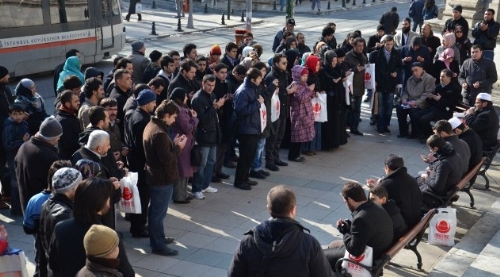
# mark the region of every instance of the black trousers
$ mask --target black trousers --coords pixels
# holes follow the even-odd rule
[[[324,249],[323,252],[329,263],[333,271],[335,272],[335,265],[338,260],[344,257],[345,253],[345,246],[344,245],[334,248]]]
[[[213,174],[214,176],[218,174],[222,173],[222,168],[224,163],[225,157],[225,153],[227,149],[227,144],[221,144],[217,146],[216,161],[215,161]]]
[[[129,214],[130,224],[131,222],[130,229],[130,233],[139,233],[146,230],[145,226],[147,222],[148,212],[148,208],[150,200],[150,190],[148,185],[146,181],[146,170],[138,170],[138,188],[140,196],[141,208],[141,214]]]
[[[420,132],[416,123],[414,119],[414,114],[422,110],[419,107],[415,108],[403,109],[399,104],[396,109],[397,116],[398,120],[399,130],[399,134],[405,136],[403,135],[408,135],[408,125],[407,118],[409,114],[409,116],[411,120],[412,134],[413,136],[420,135]]]
[[[261,135],[253,134],[238,134],[239,148],[239,158],[236,169],[234,185],[238,185],[244,183],[249,179],[249,173],[255,154],[257,146],[258,141]]]
[[[302,143],[298,142],[290,142],[289,152],[288,155],[288,159],[291,160],[295,159],[299,157],[300,157],[301,151],[301,147]]]
[[[274,131],[274,135],[270,135],[266,140],[265,153],[266,165],[274,165],[275,161],[281,160],[279,154],[280,147],[285,133],[286,125],[286,118],[282,118],[280,117],[274,122],[272,124]]]

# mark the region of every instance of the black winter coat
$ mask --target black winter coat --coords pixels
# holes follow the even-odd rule
[[[422,195],[417,182],[412,176],[407,173],[407,167],[401,167],[391,172],[381,180],[381,185],[387,189],[390,199],[394,200],[396,205],[400,210],[404,220],[408,228],[412,228],[421,218],[421,211]]]
[[[124,134],[124,120],[125,114],[124,107],[126,102],[129,97],[129,91],[127,92],[122,91],[120,88],[115,85],[113,89],[109,95],[110,98],[114,98],[116,99],[118,103],[117,107],[118,109],[117,113],[118,123],[119,128],[121,133]]]
[[[57,112],[56,119],[61,125],[64,131],[59,141],[58,145],[59,151],[59,155],[60,159],[65,160],[70,160],[73,153],[78,150],[80,146],[78,142],[79,134],[82,132],[79,120],[78,119],[75,114],[70,114],[68,111],[59,109]]]
[[[198,115],[199,121],[196,133],[196,141],[200,146],[205,147],[210,147],[219,145],[221,138],[221,132],[217,112],[213,105],[213,101],[215,100],[216,96],[208,93],[202,90],[197,91],[191,101],[191,105]]]
[[[238,127],[237,134],[247,134],[260,135],[261,133],[260,113],[259,110],[262,104],[258,101],[259,93],[259,87],[252,83],[248,77],[246,77],[243,83],[236,91],[234,98],[234,110],[236,114],[238,122]]]
[[[388,199],[386,203],[382,206],[386,212],[387,212],[391,219],[393,224],[393,232],[394,234],[393,239],[393,243],[397,242],[401,237],[405,235],[408,229],[406,224],[401,214],[400,210],[396,205],[394,200],[392,199]]]
[[[376,87],[378,92],[385,92],[383,91],[394,93],[397,84],[398,84],[399,77],[393,78],[390,73],[396,72],[399,76],[402,71],[402,59],[399,50],[393,49],[392,48],[390,60],[388,62],[385,56],[384,49],[380,49],[375,51],[370,54],[370,63],[375,63],[375,78],[377,85]]]
[[[435,95],[442,95],[438,102],[430,98],[427,98],[427,101],[431,107],[435,107],[442,111],[446,113],[446,118],[450,118],[453,116],[453,112],[456,106],[460,103],[462,98],[461,93],[460,87],[454,82],[450,82],[449,84],[443,87],[441,84],[437,84],[433,93]]]
[[[172,92],[175,88],[180,87],[184,89],[188,94],[193,93],[199,90],[200,88],[195,80],[188,80],[181,74],[183,73],[180,73],[176,75],[176,76],[170,83],[168,86],[167,93],[167,97],[171,97],[170,96]]]
[[[306,277],[306,276],[323,277],[333,277],[334,275],[329,264],[324,255],[320,243],[313,237],[304,231],[310,232],[298,222],[290,218],[272,218],[265,221],[246,233],[234,255],[228,270],[228,276],[232,277],[251,276],[258,276],[259,269],[265,255],[269,255],[269,263],[262,277],[269,276]]]
[[[146,161],[143,144],[143,133],[146,126],[150,121],[151,115],[144,110],[140,107],[137,107],[133,113],[127,119],[125,123],[125,142],[129,149],[129,153],[127,157],[127,161],[131,171],[136,172],[145,170],[145,163]]]
[[[445,32],[449,32],[453,33],[457,25],[463,26],[464,36],[468,37],[469,35],[469,25],[467,21],[461,16],[459,19],[455,20],[453,18],[449,18],[445,23],[445,25],[444,29],[442,33],[443,35]]]
[[[470,152],[469,166],[467,171],[469,171],[478,164],[481,160],[483,156],[483,144],[480,137],[479,137],[475,131],[469,128],[468,128],[458,136],[459,138],[460,139],[464,141],[468,144]]]
[[[265,85],[269,90],[274,91],[277,87],[272,83],[277,78],[279,82],[278,86],[279,90],[279,99],[281,104],[280,113],[280,119],[284,119],[290,117],[290,109],[289,96],[286,89],[289,84],[289,74],[285,71],[281,71],[273,65],[270,72],[266,76],[263,81]]]
[[[491,151],[491,148],[498,144],[497,137],[499,129],[499,121],[498,116],[493,106],[489,106],[477,111],[473,114],[467,115],[465,119],[467,126],[474,130],[481,139],[483,144],[483,151]]]

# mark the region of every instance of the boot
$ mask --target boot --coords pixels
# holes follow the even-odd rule
[[[141,14],[137,14],[138,16],[138,21],[142,21],[142,15]]]

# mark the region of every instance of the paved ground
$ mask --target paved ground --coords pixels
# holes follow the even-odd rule
[[[392,123],[393,135],[380,135],[368,124],[369,108],[364,104],[360,129],[366,136],[351,138],[348,144],[332,152],[320,152],[318,156],[308,158],[304,164],[293,163],[277,172],[250,191],[236,190],[231,185],[232,179],[220,184],[214,184],[220,191],[215,194],[207,194],[205,200],[194,201],[188,205],[171,205],[164,223],[167,235],[175,237],[177,241],[173,247],[181,252],[178,257],[168,258],[151,255],[148,239],[132,239],[128,232],[128,223],[119,217],[117,229],[124,233],[128,256],[139,276],[225,276],[227,267],[243,233],[269,217],[265,209],[265,197],[269,189],[278,184],[286,184],[293,187],[298,197],[298,218],[323,245],[341,237],[333,225],[337,219],[350,216],[339,194],[343,183],[352,180],[362,183],[368,178],[377,178],[383,174],[383,160],[389,153],[396,153],[404,157],[409,172],[417,172],[425,167],[418,155],[429,152],[426,147],[414,140],[397,139],[397,122],[394,116]],[[233,39],[234,27],[214,30],[221,17],[215,14],[195,14],[194,27],[201,26],[194,34],[177,34],[172,26],[174,12],[166,0],[167,10],[145,11],[143,23],[131,22],[125,24],[129,39],[146,39],[147,52],[156,49],[165,53],[173,49],[180,50],[187,41],[197,44],[199,53],[206,53],[215,42],[223,45]],[[320,33],[325,21],[337,22],[337,38],[339,42],[350,30],[359,29],[365,34],[372,34],[381,14],[393,5],[399,7],[401,16],[407,12],[407,4],[389,2],[369,7],[319,16],[296,14],[297,30],[305,32],[307,44],[312,45]],[[495,165],[489,172],[492,182],[490,191],[475,189],[476,207],[470,210],[467,196],[463,194],[457,204],[458,230],[455,241],[459,243],[474,234],[467,233],[481,217],[487,213],[500,194],[500,173]],[[394,261],[403,267],[392,266],[383,271],[385,276],[426,276],[452,248],[432,246],[424,242],[419,247],[423,257],[423,271],[415,270],[416,259],[413,253],[404,249]],[[262,23],[252,26],[255,39],[265,46],[264,59],[271,56],[270,48],[275,32],[284,25],[282,14],[254,12],[254,22],[262,19]],[[33,257],[33,239],[23,233],[20,218],[11,218],[4,211],[0,216],[0,220],[7,225],[12,246],[24,249],[31,262]],[[50,75],[33,76],[40,93],[45,97],[47,103],[53,103]],[[157,21],[157,31],[167,37],[152,39],[149,35],[152,20]],[[483,238],[485,245],[499,229],[495,225]],[[481,250],[466,247],[460,250],[472,256],[478,254]],[[107,72],[110,68],[110,62],[101,62],[97,66]],[[121,53],[125,55],[131,51],[128,45]],[[234,169],[224,171],[234,176]],[[286,150],[282,151],[282,157],[286,158]],[[33,273],[32,262],[28,266]],[[475,234],[483,232],[480,228]],[[481,180],[477,186],[481,189]],[[450,276],[462,276],[458,273]]]

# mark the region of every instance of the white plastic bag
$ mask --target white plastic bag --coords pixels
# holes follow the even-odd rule
[[[120,212],[136,214],[141,214],[142,212],[139,193],[137,185],[138,177],[138,173],[134,172],[129,172],[127,176],[122,178],[120,181],[121,189],[121,198],[119,202],[119,208]]]
[[[266,107],[264,103],[261,103],[261,106],[259,110],[260,118],[261,133],[263,132],[267,125],[267,112]]]
[[[366,64],[365,67],[365,89],[375,90],[376,86],[375,85],[375,64],[373,63],[369,64]]]
[[[10,248],[3,256],[0,256],[0,277],[29,277],[26,264],[26,259],[25,255],[23,251],[19,249],[14,249]]]
[[[366,266],[371,267],[373,263],[373,251],[372,247],[366,246],[363,254],[357,257],[352,255],[346,250],[344,257],[357,262]],[[346,261],[342,261],[342,267],[353,277],[371,277],[371,273],[364,268],[356,264]]]
[[[136,14],[141,14],[142,12],[142,4],[140,3],[136,3],[136,10],[135,8]]]
[[[346,105],[350,105],[350,100],[352,92],[353,75],[355,75],[352,73],[348,75],[350,76],[346,76],[347,78],[345,82],[343,82],[344,88],[345,86],[345,91]]]
[[[311,100],[313,109],[313,111],[315,122],[326,122],[328,117],[327,116],[327,111],[326,94],[324,93],[319,93],[317,97],[315,97]]]
[[[271,99],[271,122],[274,122],[279,118],[280,114],[280,108],[281,104],[280,101],[278,94],[278,90],[277,88]]]
[[[456,231],[457,220],[456,217],[456,209],[452,208],[438,208],[436,212],[430,221],[429,226],[429,230],[428,243],[435,245],[454,246],[454,238]]]

